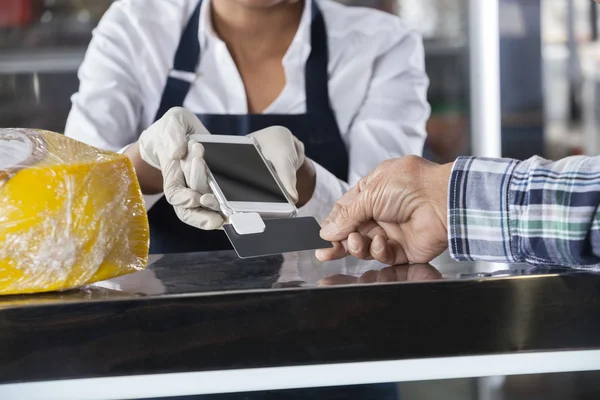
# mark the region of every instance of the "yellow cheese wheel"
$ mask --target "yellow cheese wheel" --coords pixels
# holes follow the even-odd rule
[[[143,199],[133,166],[126,156],[99,150],[53,132],[16,129],[0,129],[0,294],[29,293],[68,289],[130,273],[144,268],[147,262],[149,245],[149,229]]]

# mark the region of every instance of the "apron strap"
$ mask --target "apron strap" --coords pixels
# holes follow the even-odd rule
[[[176,51],[171,71],[191,73],[195,75],[200,59],[200,43],[198,39],[200,19],[200,14],[202,1],[199,1],[182,34],[180,42]],[[168,76],[159,107],[154,120],[156,121],[162,117],[168,110],[174,107],[182,106],[187,95],[191,87],[193,81],[189,81],[170,76]]]
[[[328,64],[329,60],[328,47],[328,38],[324,18],[317,4],[317,0],[304,0],[311,1],[311,12],[312,16],[311,29],[311,52],[306,64],[305,72],[306,109],[308,114],[317,114],[330,113],[331,107],[328,88],[329,77],[328,72]]]

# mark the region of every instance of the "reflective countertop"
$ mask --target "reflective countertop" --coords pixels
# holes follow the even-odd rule
[[[312,252],[296,253],[241,261],[232,251],[158,256],[152,258],[146,270],[72,291],[34,295],[0,297],[0,383],[41,381],[63,379],[322,364],[547,351],[600,349],[600,274],[591,272],[480,263],[456,263],[442,256],[430,264],[387,267],[374,262],[361,262],[350,258],[325,264],[317,262]]]
[[[156,255],[151,255],[146,269],[136,273],[97,283],[76,290],[28,295],[0,296],[0,309],[78,302],[126,300],[188,295],[194,296],[269,290],[324,288],[336,286],[435,282],[441,280],[467,280],[491,278],[550,275],[560,273],[582,273],[566,269],[532,267],[525,265],[509,265],[486,263],[456,263],[444,255],[429,264],[387,266],[374,261],[362,261],[351,257],[333,262],[321,263],[314,256],[314,252],[305,252],[250,259],[239,259],[233,251]]]

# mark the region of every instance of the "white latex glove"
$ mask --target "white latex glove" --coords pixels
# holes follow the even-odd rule
[[[250,134],[258,143],[263,156],[271,163],[277,174],[291,198],[296,202],[298,201],[298,194],[296,186],[297,180],[297,171],[303,164],[305,160],[304,145],[287,128],[279,126],[274,126]]]
[[[272,165],[289,195],[295,202],[299,199],[296,187],[296,173],[305,160],[304,146],[286,127],[274,126],[250,134],[257,142],[263,155]],[[207,169],[204,159],[204,146],[192,139],[188,143],[188,155],[182,159],[181,164],[188,186],[195,191],[202,194],[202,206],[217,211],[219,210],[219,204],[209,187]]]
[[[209,230],[221,227],[223,223],[223,218],[219,213],[206,209],[203,205],[206,200],[210,206],[213,198],[203,199],[203,195],[208,191],[198,191],[188,187],[182,167],[181,160],[189,158],[188,149],[188,136],[192,134],[210,134],[197,117],[192,113],[180,107],[171,109],[160,119],[143,132],[138,141],[141,158],[150,165],[161,170],[163,178],[163,191],[167,200],[174,208],[177,215],[183,222],[201,229]]]

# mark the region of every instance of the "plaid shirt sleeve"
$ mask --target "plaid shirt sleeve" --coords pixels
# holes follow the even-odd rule
[[[522,162],[508,159],[460,158],[455,162],[449,187],[448,226],[449,244],[451,256],[459,261],[474,260],[501,262],[525,262],[538,265],[550,265],[576,267],[597,266],[600,262],[600,158],[576,156],[554,162],[535,157]]]

